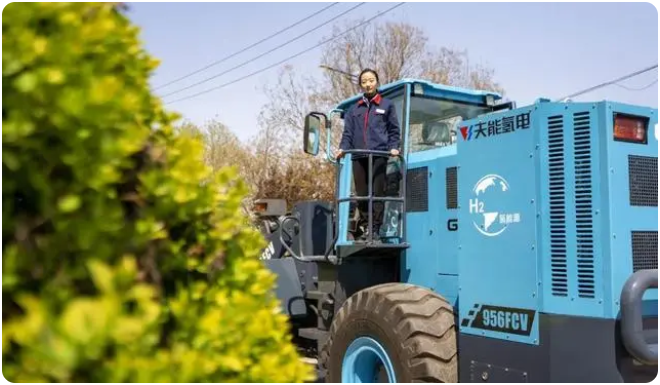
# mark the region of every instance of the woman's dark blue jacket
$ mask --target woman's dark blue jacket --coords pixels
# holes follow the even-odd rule
[[[365,96],[348,110],[344,118],[344,130],[340,144],[340,149],[344,150],[359,149],[363,149],[385,151],[389,151],[393,149],[399,149],[400,143],[400,129],[397,116],[394,105],[389,99],[383,98],[379,93],[369,101]]]

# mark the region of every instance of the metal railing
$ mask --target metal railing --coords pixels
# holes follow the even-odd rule
[[[401,196],[397,197],[380,196],[376,197],[373,192],[373,156],[394,157],[388,151],[368,150],[346,150],[343,154],[360,155],[367,155],[369,160],[368,163],[368,196],[352,196],[341,198],[339,197],[340,163],[337,163],[337,171],[336,178],[337,182],[336,195],[336,212],[339,213],[339,203],[352,202],[368,201],[368,238],[367,243],[373,243],[373,205],[374,201],[391,202],[401,202],[402,209],[401,210],[402,214],[401,237],[405,238],[406,221],[405,208],[406,186],[406,167],[404,158],[401,153],[395,156],[400,159],[401,163],[400,171],[402,175],[402,189]],[[336,232],[339,233],[339,220],[337,224]],[[383,217],[385,214],[383,207]]]
[[[367,155],[369,159],[368,176],[368,196],[352,196],[340,198],[340,188],[341,162],[336,162],[335,204],[336,222],[334,239],[329,246],[324,255],[304,256],[303,251],[302,236],[298,235],[299,255],[292,249],[284,238],[285,233],[292,242],[296,235],[289,233],[285,225],[287,221],[294,221],[296,227],[300,227],[300,222],[299,218],[292,216],[281,217],[279,221],[280,227],[279,239],[283,246],[293,258],[302,262],[327,262],[335,264],[338,262],[336,255],[330,255],[337,242],[340,234],[339,219],[340,214],[339,205],[345,202],[351,202],[368,201],[368,220],[369,236],[367,240],[369,244],[373,244],[373,201],[381,201],[384,203],[388,201],[401,202],[402,210],[401,229],[400,234],[401,238],[405,238],[406,220],[405,212],[406,180],[406,170],[404,157],[400,154],[396,156],[401,160],[401,164],[400,171],[402,175],[402,183],[401,196],[397,197],[380,196],[376,197],[373,193],[373,156],[393,157],[388,151],[366,150],[346,150],[343,154],[360,155]],[[383,208],[383,217],[386,211]]]
[[[294,259],[303,262],[327,262],[335,264],[337,262],[336,257],[330,254],[338,238],[335,235],[334,241],[331,243],[323,256],[318,255],[306,256],[303,253],[303,247],[302,236],[298,234],[299,251],[300,255],[297,255],[284,239],[283,235],[286,234],[292,242],[295,236],[295,235],[288,232],[285,226],[286,221],[291,220],[296,222],[295,226],[299,228],[300,226],[300,222],[299,218],[292,216],[287,216],[280,219],[280,231],[279,238],[282,245]],[[296,231],[295,227],[292,231]]]

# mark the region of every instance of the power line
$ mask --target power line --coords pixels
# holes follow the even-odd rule
[[[625,86],[617,83],[613,84],[621,88],[631,91],[642,91],[647,89],[654,85],[658,82],[658,79],[655,79],[654,81],[644,86],[638,88]]]
[[[164,98],[181,92],[205,83],[239,68],[244,66],[269,54],[297,40],[322,27],[328,24],[361,6],[366,2],[362,2],[323,23],[284,43],[262,54],[247,60],[242,63],[220,73],[207,78],[186,87],[174,91],[162,96]]]
[[[212,67],[221,63],[258,45],[273,38],[290,29],[302,23],[308,19],[313,17],[340,3],[336,2],[329,5],[314,13],[303,18],[283,29],[277,32],[272,34],[261,40],[243,49],[201,68],[181,77],[159,86],[153,89],[157,90],[178,82]]]
[[[603,83],[572,94],[558,99],[559,100],[563,100],[576,97],[589,92],[614,84],[627,79],[641,74],[652,70],[659,67],[657,63],[655,65],[636,71],[632,73],[616,79]]]
[[[189,96],[184,97],[165,103],[166,104],[170,104],[189,99],[220,89],[248,78],[279,65],[331,41],[351,31],[369,23],[373,20],[397,8],[406,3],[402,2],[386,10],[381,12],[369,19],[337,35],[325,40],[318,44],[286,58],[276,63],[256,71],[237,79]]]

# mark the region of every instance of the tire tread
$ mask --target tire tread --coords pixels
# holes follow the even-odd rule
[[[391,326],[404,351],[404,355],[407,359],[406,367],[409,372],[410,382],[458,382],[458,355],[456,343],[456,328],[453,308],[446,299],[436,293],[414,285],[399,283],[386,283],[363,290],[350,297],[337,313],[333,321],[328,338],[320,353],[319,366],[322,372],[326,370],[335,333],[343,326],[346,319],[351,313],[368,311],[378,316],[384,316],[384,320]]]

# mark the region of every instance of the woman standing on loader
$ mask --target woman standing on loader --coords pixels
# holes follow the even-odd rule
[[[364,69],[360,74],[358,79],[363,92],[362,98],[351,108],[347,112],[344,119],[344,129],[337,156],[338,160],[344,155],[344,151],[358,149],[369,150],[388,151],[391,156],[398,156],[400,144],[400,129],[394,105],[390,100],[383,97],[378,93],[379,78],[377,72],[371,69]],[[358,207],[362,225],[366,228],[365,237],[371,232],[373,240],[377,240],[383,218],[384,203],[380,201],[373,201],[373,228],[368,230],[368,201],[358,201]],[[368,196],[368,187],[369,159],[368,155],[354,155],[352,165],[357,196]],[[385,196],[386,186],[386,170],[388,157],[373,155],[373,196]]]

